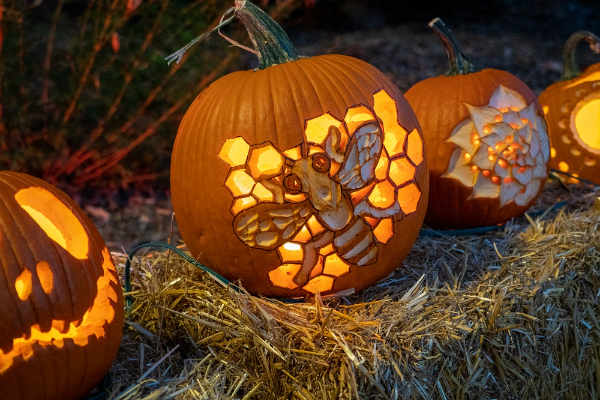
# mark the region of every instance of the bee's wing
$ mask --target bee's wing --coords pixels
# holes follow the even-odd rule
[[[351,190],[362,188],[375,177],[375,170],[382,150],[383,140],[383,136],[379,124],[373,122],[364,125],[357,129],[352,138],[348,146],[343,164],[337,174],[337,179],[344,189]]]
[[[296,233],[300,230],[313,213],[313,210],[308,201],[298,203],[260,203],[257,205],[239,213],[235,218],[233,222],[234,230],[236,234],[243,242],[249,246],[267,250],[271,250],[292,239]]]

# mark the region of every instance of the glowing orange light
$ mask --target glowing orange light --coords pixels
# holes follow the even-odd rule
[[[327,275],[338,277],[349,272],[350,266],[346,262],[341,259],[337,253],[333,253],[335,254],[328,255],[325,259],[323,273]]]
[[[306,243],[312,239],[311,233],[310,233],[305,224],[300,230],[294,237],[292,240],[298,242]]]
[[[304,251],[301,245],[297,243],[287,242],[277,248],[279,254],[281,259],[285,263],[302,262],[304,257]]]
[[[234,197],[245,195],[249,195],[254,187],[255,182],[253,178],[249,175],[242,169],[240,169],[231,171],[225,182],[226,187],[231,191]]]
[[[272,192],[266,188],[261,182],[257,183],[252,191],[252,195],[256,197],[259,201],[263,201],[270,202],[274,201],[274,196]]]
[[[324,231],[325,229],[319,222],[316,217],[315,215],[311,216],[307,222],[307,225],[309,229],[313,236],[315,236]]]
[[[236,198],[233,203],[232,207],[232,211],[234,215],[236,215],[240,212],[257,204],[257,202],[255,198],[251,196],[246,196],[244,197]]]
[[[364,198],[371,190],[376,183],[374,180],[372,183],[363,188],[358,190],[351,193],[351,197],[352,201],[355,206],[361,201],[364,199]],[[387,175],[387,170],[386,173]]]
[[[596,159],[592,157],[588,156],[585,156],[584,159],[584,165],[588,166],[589,167],[594,166],[596,163]]]
[[[564,86],[563,90],[564,89],[567,89],[581,84],[587,82],[600,81],[600,71],[597,71],[589,75],[576,80],[568,85]]]
[[[308,120],[306,124],[305,134],[308,142],[314,143],[318,145],[323,145],[323,143],[328,134],[330,127],[333,126],[337,127],[340,131],[345,133],[345,129],[341,121],[332,116],[331,114],[327,113],[315,118]]]
[[[251,175],[256,179],[267,179],[280,174],[283,166],[283,156],[270,144],[262,147],[256,148],[252,150],[247,164]]]
[[[88,256],[88,237],[84,227],[70,208],[69,208],[53,194],[44,188],[38,187],[32,187],[19,190],[15,195],[15,199],[19,204],[50,238],[77,259],[86,259]]]
[[[51,294],[54,285],[53,278],[53,274],[50,266],[47,261],[39,261],[36,266],[36,272],[38,277],[40,281],[40,284],[43,290],[47,294]]]
[[[13,339],[12,348],[7,354],[0,350],[0,374],[9,369],[14,359],[20,356],[25,361],[34,355],[34,346],[63,348],[65,344],[70,342],[78,346],[86,346],[91,338],[99,339],[105,336],[105,324],[111,324],[116,316],[114,306],[118,298],[115,289],[119,287],[114,271],[114,267],[108,251],[105,247],[103,251],[103,275],[97,279],[97,294],[92,305],[84,315],[79,323],[73,322],[66,325],[65,321],[53,320],[49,331],[43,332],[38,324],[31,325],[30,332],[22,337]]]
[[[499,184],[500,182],[500,178],[497,176],[493,176],[491,179],[494,184]]]
[[[489,124],[485,124],[483,128],[483,132],[486,134],[492,133],[491,132],[491,128]]]
[[[563,172],[567,172],[569,170],[569,166],[566,162],[562,161],[560,161],[558,167],[559,165],[559,170]]]
[[[237,138],[231,139],[226,140],[219,154],[219,157],[228,163],[232,167],[239,166],[245,164],[248,154],[250,146],[248,144],[241,136]]]
[[[297,203],[305,201],[307,199],[307,195],[305,193],[293,194],[285,192],[284,196],[287,202]]]
[[[592,149],[596,151],[600,150],[600,98],[596,98],[588,102],[577,111],[575,115],[575,127],[580,140]]]
[[[471,168],[470,168],[473,173],[478,171],[478,167],[474,165],[472,165]]]
[[[464,157],[465,161],[469,161],[472,157],[469,153],[465,153],[463,157]]]
[[[313,155],[319,153],[325,153],[325,149],[323,147],[315,145],[309,145],[308,153],[309,155]]]
[[[31,293],[32,289],[32,273],[28,269],[24,269],[19,276],[15,279],[15,288],[17,292],[19,299],[24,301],[28,298]]]
[[[413,213],[417,210],[417,206],[421,196],[421,192],[415,183],[406,186],[398,189],[398,201],[401,207],[405,214],[409,214]]]
[[[491,175],[491,171],[489,170],[483,170],[482,173],[483,176],[488,177]]]
[[[387,179],[389,160],[386,152],[384,148],[381,155],[375,170],[376,179],[380,181]]]
[[[398,124],[398,119],[396,103],[383,89],[374,95],[374,110],[376,114],[381,120],[383,125],[383,129],[385,133],[384,142],[384,146],[389,156],[392,157],[403,152],[405,140],[407,135],[407,131],[403,127]]]
[[[488,158],[489,161],[494,161],[495,159],[496,158],[492,155],[489,155]]]
[[[365,221],[373,228],[375,227],[380,220],[379,218],[372,217],[368,216],[364,216]]]
[[[498,160],[498,165],[502,168],[507,168],[508,164],[505,160],[501,159]]]
[[[319,254],[323,255],[327,255],[333,253],[335,250],[332,244],[329,244],[319,249]]]
[[[499,114],[499,115],[494,116],[494,122],[502,122],[503,120],[503,116]]]
[[[387,218],[380,221],[380,222],[373,231],[373,233],[378,241],[384,244],[386,244],[391,238],[394,235],[393,222],[392,218]]]
[[[510,184],[514,182],[514,178],[510,177],[507,177],[503,179],[503,182],[506,184]]]
[[[321,275],[314,278],[309,281],[303,288],[305,290],[311,293],[330,291],[333,288],[334,278],[325,275]]]
[[[348,129],[351,134],[356,131],[356,129],[365,124],[371,122],[376,121],[373,115],[369,109],[363,106],[356,106],[348,109],[344,121]]]
[[[396,186],[401,186],[405,183],[413,179],[416,170],[414,166],[410,163],[406,157],[402,157],[394,160],[390,163],[389,174],[390,177]]]
[[[526,125],[529,124],[529,120],[527,118],[523,118],[522,117],[521,122]]]
[[[395,202],[394,193],[394,186],[388,181],[384,181],[379,183],[374,186],[372,191],[368,196],[369,201],[373,206],[381,208],[387,208],[391,206]]]
[[[292,160],[296,161],[302,158],[301,147],[302,146],[298,146],[296,147],[291,149],[283,152],[284,156]]]
[[[415,129],[408,135],[408,145],[407,154],[410,160],[416,165],[420,165],[423,161],[423,146],[422,139],[418,131]]]
[[[317,276],[317,275],[321,275],[323,271],[323,256],[321,255],[319,255],[318,259],[315,266],[313,268],[310,273],[309,278],[311,278],[311,279]]]
[[[297,288],[298,286],[293,280],[294,276],[298,273],[301,267],[301,264],[283,264],[276,269],[269,272],[269,279],[271,283],[275,286],[284,288],[292,290]]]

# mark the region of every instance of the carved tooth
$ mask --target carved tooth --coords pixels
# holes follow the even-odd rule
[[[269,229],[271,225],[271,220],[269,219],[265,219],[267,220],[264,220],[259,223],[259,227],[260,231],[265,231],[269,230]]]
[[[369,146],[370,142],[370,135],[366,134],[365,134],[358,139],[358,146],[361,148],[365,148]]]
[[[257,231],[258,229],[258,221],[254,221],[247,225],[248,226],[244,229],[244,233],[249,234],[251,234]]]
[[[357,265],[364,265],[368,263],[372,260],[374,259],[374,258],[377,254],[377,247],[373,247],[371,251],[360,260],[357,263]]]
[[[256,241],[259,246],[265,247],[269,247],[275,244],[277,240],[278,236],[277,233],[271,232],[262,232],[256,235]]]
[[[300,217],[307,217],[310,213],[310,209],[307,207],[303,207],[300,211],[299,213]]]
[[[369,149],[367,148],[365,148],[361,150],[359,154],[359,162],[361,165],[365,163],[365,162],[369,157]]]

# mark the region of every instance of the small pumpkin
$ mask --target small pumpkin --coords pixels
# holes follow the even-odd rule
[[[292,297],[360,290],[387,276],[402,262],[417,236],[424,217],[428,190],[428,181],[420,128],[413,112],[396,86],[379,70],[365,62],[341,54],[300,58],[283,30],[269,17],[250,2],[238,1],[234,12],[247,27],[259,59],[257,70],[234,72],[219,79],[200,94],[187,111],[179,128],[172,153],[171,176],[172,200],[180,232],[191,253],[204,264],[230,280],[239,281],[246,290],[269,296]]]
[[[506,71],[491,69],[477,71],[462,53],[456,40],[450,31],[439,18],[429,22],[435,33],[443,40],[449,56],[450,69],[446,75],[430,78],[417,83],[404,94],[413,108],[422,126],[430,176],[430,197],[425,223],[433,228],[450,229],[470,228],[500,224],[526,211],[535,201],[541,192],[547,177],[550,152],[546,126],[540,106],[534,93],[525,83]]]
[[[548,125],[548,130],[552,146],[550,166],[561,171],[570,173],[581,178],[600,183],[600,63],[592,64],[583,73],[578,69],[575,60],[575,53],[578,43],[585,39],[596,53],[600,53],[600,38],[592,33],[584,30],[573,34],[566,42],[563,53],[563,66],[561,79],[544,90],[539,97]]]
[[[115,357],[120,344],[123,322],[123,300],[118,277],[110,255],[100,235],[92,223],[72,199],[52,185],[31,176],[14,172],[0,172],[0,305],[0,379],[1,397],[12,400],[63,399],[79,399],[92,390],[107,373]]]

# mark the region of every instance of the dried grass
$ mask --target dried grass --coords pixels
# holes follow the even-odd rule
[[[134,304],[128,315],[121,350],[111,372],[110,399],[369,399],[540,398],[599,399],[600,393],[600,201],[598,188],[549,183],[537,207],[543,209],[567,196],[567,206],[539,217],[523,217],[508,224],[503,230],[468,236],[425,236],[418,239],[403,265],[385,280],[359,294],[338,298],[315,297],[303,303],[284,303],[239,292],[223,286],[176,255],[152,250],[135,260],[132,278]],[[122,269],[125,255],[113,254]]]

